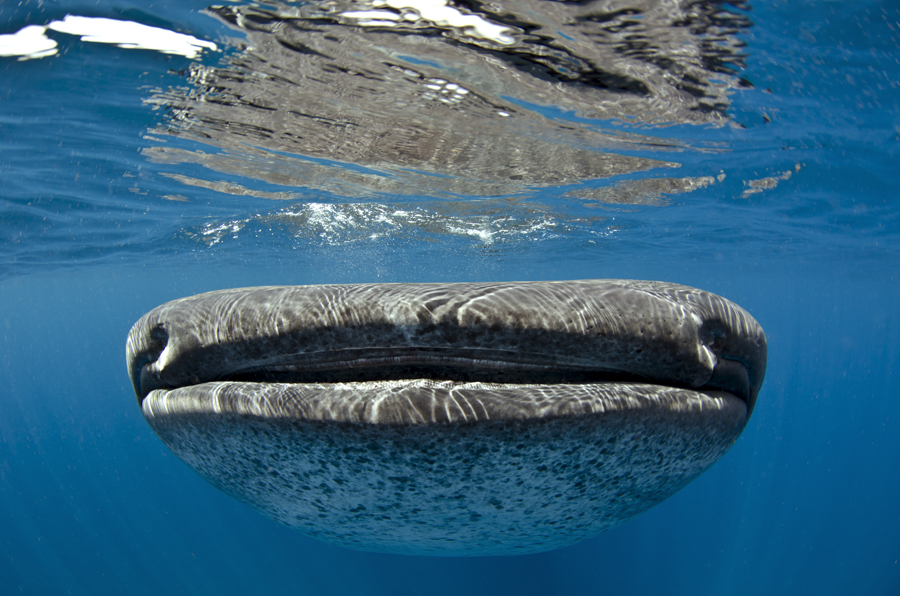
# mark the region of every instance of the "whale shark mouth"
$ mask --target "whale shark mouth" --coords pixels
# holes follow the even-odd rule
[[[742,405],[744,423],[748,419],[752,404],[747,372],[742,364],[727,367],[728,374],[718,374],[701,388],[677,387],[625,372],[603,371],[553,364],[526,363],[482,358],[466,358],[417,353],[400,356],[349,355],[347,350],[339,358],[313,365],[277,365],[236,371],[205,382],[178,387],[161,387],[147,374],[145,388],[154,387],[141,402],[146,417],[156,429],[160,416],[195,414],[218,416],[225,414],[247,415],[269,419],[311,420],[398,425],[509,420],[533,420],[586,415],[594,412],[633,408],[636,399],[657,402],[660,409],[684,409],[689,402],[701,402],[701,408],[733,410],[736,406],[722,403],[730,399]]]
[[[572,385],[610,383],[637,383],[658,384],[676,388],[690,388],[626,371],[601,370],[555,363],[540,364],[538,358],[525,363],[513,358],[504,359],[482,357],[415,353],[399,355],[382,355],[366,350],[366,355],[348,354],[357,350],[347,349],[338,359],[334,355],[325,362],[315,364],[277,365],[239,370],[218,376],[214,381],[221,382],[299,384],[361,383],[424,380],[459,383],[479,383],[487,385]],[[743,363],[719,358],[710,380],[699,388],[706,391],[719,391],[731,393],[749,405],[752,399],[747,368]],[[155,387],[152,379],[141,387],[160,389],[174,389],[177,387]]]
[[[460,356],[461,349],[452,355],[419,352],[399,355],[383,355],[367,351],[366,355],[341,354],[344,358],[313,365],[288,365],[258,368],[234,373],[221,380],[253,382],[299,383],[344,383],[422,379],[458,382],[496,384],[573,384],[618,381],[647,381],[624,373],[604,372],[554,363],[539,364],[539,358],[523,363],[511,357],[476,355]]]
[[[391,284],[376,286],[277,287],[215,292],[175,301],[147,314],[133,329],[128,342],[129,368],[139,403],[153,390],[170,390],[212,382],[294,384],[316,384],[421,381],[499,385],[578,385],[612,383],[640,383],[702,391],[727,392],[744,401],[751,412],[765,367],[765,338],[755,321],[742,309],[719,297],[690,288],[655,282],[594,281],[509,284]],[[483,302],[474,316],[465,307]]]

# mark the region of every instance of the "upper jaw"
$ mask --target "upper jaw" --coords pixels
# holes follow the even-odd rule
[[[579,294],[580,318],[595,316],[572,329],[570,313],[537,312],[535,305],[502,303],[502,308],[520,308],[519,313],[497,315],[493,321],[490,312],[477,321],[459,314],[428,316],[405,303],[397,310],[392,300],[433,293],[487,300],[493,297],[478,284],[408,285],[388,286],[379,296],[348,299],[358,287],[367,290],[376,286],[332,286],[254,289],[216,292],[166,304],[143,317],[132,329],[127,344],[129,371],[139,402],[151,391],[224,380],[311,382],[361,381],[415,378],[468,381],[546,383],[577,383],[615,381],[638,381],[685,388],[726,391],[742,398],[751,411],[764,376],[766,353],[765,337],[755,320],[738,306],[711,294],[669,284],[650,285],[663,298],[647,293],[645,284],[631,288],[624,282],[572,282],[568,293],[552,283],[507,285],[523,301],[536,294]],[[311,299],[335,301],[338,294],[344,301],[343,320],[319,322],[307,314]],[[612,301],[583,305],[594,293],[604,297],[612,293]],[[672,295],[696,298],[673,303]]]

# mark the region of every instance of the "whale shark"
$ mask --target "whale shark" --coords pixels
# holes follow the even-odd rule
[[[746,310],[715,294],[667,282],[624,280],[581,280],[548,282],[422,283],[255,287],[215,291],[168,302],[147,313],[131,328],[126,345],[128,371],[145,420],[179,458],[213,485],[275,520],[317,539],[360,550],[421,555],[460,556],[536,553],[570,545],[615,527],[668,498],[712,466],[735,443],[751,415],[765,375],[767,347],[764,330]]]

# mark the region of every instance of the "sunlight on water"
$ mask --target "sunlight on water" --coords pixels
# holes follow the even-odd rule
[[[32,25],[24,28],[15,34],[0,35],[0,56],[10,57],[15,56],[22,60],[48,57],[57,54],[57,42],[44,35],[47,30],[79,36],[81,41],[86,42],[114,44],[121,48],[154,50],[169,54],[175,54],[190,58],[196,58],[203,49],[217,50],[217,44],[167,30],[132,22],[112,19],[84,17],[68,15],[60,21],[54,21],[43,27]]]

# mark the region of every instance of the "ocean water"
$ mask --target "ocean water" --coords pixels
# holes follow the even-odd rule
[[[846,2],[457,2],[247,2],[27,1],[0,3],[0,70],[0,585],[4,594],[608,594],[613,595],[900,594],[900,313],[900,6],[893,0]],[[561,550],[519,557],[430,558],[359,552],[317,542],[269,520],[210,486],[169,452],[144,422],[126,374],[123,341],[134,320],[162,302],[202,291],[263,284],[583,279],[660,279],[708,289],[741,304],[760,321],[770,341],[767,377],[747,429],[727,455],[699,479],[661,505],[607,533]]]

